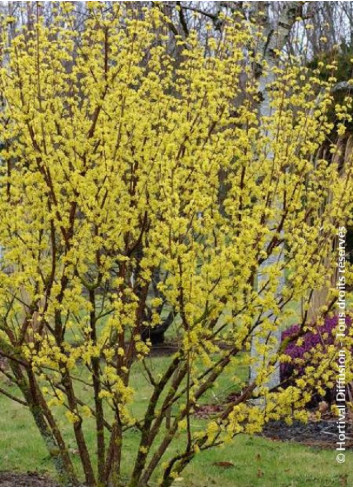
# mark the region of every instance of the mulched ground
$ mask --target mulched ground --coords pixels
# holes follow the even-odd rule
[[[149,356],[155,357],[170,356],[177,352],[179,347],[177,346],[179,345],[174,342],[163,342],[165,343],[153,345],[149,353]]]
[[[322,448],[334,448],[338,439],[338,434],[337,430],[336,419],[329,419],[331,420],[310,421],[306,424],[296,421],[292,425],[288,425],[283,421],[273,421],[268,423],[265,427],[261,435],[265,437],[273,440],[292,441],[308,445],[321,447]],[[353,449],[353,423],[346,423],[346,441],[345,445],[346,449]]]
[[[37,472],[18,473],[12,472],[0,471],[0,487],[57,487],[59,486],[46,476]]]
[[[165,343],[152,345],[151,349],[149,353],[149,356],[156,357],[169,356],[175,353],[179,350],[180,346],[180,344],[176,341],[169,342],[165,341]],[[218,342],[217,345],[222,349],[226,350],[230,348],[226,343],[222,342]]]

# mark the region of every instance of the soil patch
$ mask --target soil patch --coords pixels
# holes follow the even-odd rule
[[[46,475],[35,472],[28,471],[27,473],[20,473],[14,472],[0,471],[0,487],[60,487],[55,483]]]
[[[156,357],[166,356],[170,356],[177,352],[179,348],[178,344],[174,342],[164,342],[164,343],[152,345],[151,350],[150,348],[149,356]]]
[[[331,448],[335,448],[338,437],[337,419],[329,419],[331,420],[310,421],[307,423],[303,423],[296,421],[291,425],[289,425],[283,421],[272,421],[266,424],[262,433],[262,436],[275,440],[292,441],[314,446]],[[351,422],[346,423],[346,437],[345,448],[353,450],[353,423]]]

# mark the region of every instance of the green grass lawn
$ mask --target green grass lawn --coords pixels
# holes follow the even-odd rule
[[[353,486],[353,452],[347,453],[346,462],[340,466],[335,459],[335,451],[313,448],[295,443],[270,441],[259,436],[250,436],[240,435],[231,444],[202,453],[196,458],[175,482],[175,485],[188,486]],[[21,472],[32,471],[46,472],[55,480],[56,474],[29,412],[24,407],[0,395],[0,470]],[[141,369],[137,364],[134,369],[133,382],[136,392],[136,397],[132,408],[134,416],[138,417],[144,412],[150,389]],[[127,477],[131,470],[139,439],[139,432],[130,431],[125,442],[123,465]],[[70,450],[78,461],[75,444],[71,434],[71,427],[63,418],[62,425],[68,436]],[[157,371],[165,366],[169,360],[165,357],[149,359],[151,367]],[[87,420],[87,440],[89,445],[93,446],[94,442],[93,420]],[[222,402],[211,390],[203,402]],[[193,418],[193,426],[201,431],[207,421]],[[222,387],[225,395],[234,388],[224,377]],[[246,377],[246,369],[240,372],[241,377]],[[169,447],[168,454],[176,448]],[[14,388],[7,386],[14,393]],[[0,378],[0,383],[5,381]]]
[[[275,442],[256,436],[247,436],[241,435],[230,444],[199,455],[176,481],[174,485],[187,486],[327,486],[353,486],[353,453],[347,453],[345,464],[337,464],[334,450],[323,450],[287,442]],[[37,470],[49,473],[51,477],[55,479],[54,469],[28,412],[14,402],[0,397],[1,416],[0,421],[0,470],[24,472]],[[130,460],[129,453],[135,453],[138,436],[133,433],[127,443],[124,464],[127,469]],[[75,448],[73,441],[70,448],[73,452]]]

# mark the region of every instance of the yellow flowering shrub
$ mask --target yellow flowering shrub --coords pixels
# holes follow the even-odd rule
[[[293,411],[302,420],[307,397],[327,370],[308,372],[300,386],[270,392],[266,384],[282,352],[273,335],[291,314],[288,304],[298,300],[308,303],[313,290],[327,286],[327,262],[338,227],[346,224],[352,211],[352,163],[348,160],[343,179],[336,164],[316,155],[333,127],[326,115],[332,106],[331,81],[323,81],[294,60],[279,60],[268,90],[271,114],[262,114],[259,82],[252,67],[260,60],[252,53],[263,34],[239,14],[223,20],[221,32],[209,32],[207,47],[197,31],[176,39],[177,58],[169,48],[170,24],[158,6],[137,10],[117,1],[105,10],[102,2],[87,2],[87,14],[79,29],[74,27],[74,4],[58,1],[49,21],[40,16],[11,36],[4,17],[0,45],[1,142],[0,157],[0,242],[2,249],[0,273],[0,354],[8,357],[15,378],[59,470],[72,484],[78,480],[58,418],[61,411],[72,426],[87,485],[106,485],[119,480],[123,442],[133,428],[141,434],[129,485],[147,485],[175,434],[181,432],[179,456],[167,460],[161,481],[168,486],[195,454],[231,439],[239,432],[255,433],[270,419],[290,418]],[[250,345],[252,336],[262,361],[254,384],[243,384],[240,398],[224,405],[204,432],[195,431],[191,417],[203,395],[216,384],[224,372],[234,379],[236,366],[252,364]],[[164,372],[152,372],[146,359],[152,345],[144,339],[146,328],[156,328],[170,313],[177,324],[181,342]],[[133,404],[136,393],[131,380],[136,362],[143,369],[151,387],[144,414],[135,418]],[[337,108],[340,118],[339,133],[352,110],[349,101]],[[95,420],[96,445],[92,451],[87,442],[87,426],[91,426]],[[255,396],[265,399],[262,405],[247,402]],[[278,289],[284,271],[288,274],[285,286]],[[90,399],[80,399],[82,384]]]

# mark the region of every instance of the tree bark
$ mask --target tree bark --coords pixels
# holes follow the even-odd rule
[[[264,31],[266,41],[262,44],[263,58],[267,65],[266,73],[261,72],[259,83],[262,99],[259,109],[260,116],[271,116],[270,99],[267,88],[270,83],[274,81],[275,54],[275,50],[281,50],[287,42],[291,27],[294,23],[297,16],[301,9],[301,2],[286,2],[281,11],[276,26],[270,19],[270,11],[269,13],[270,2],[260,3],[260,8],[264,9],[260,16]],[[261,331],[257,327],[251,343],[251,358],[257,358],[255,363],[250,366],[250,384],[256,380],[258,371],[265,359],[259,356],[255,344],[255,339]],[[271,389],[275,388],[280,382],[279,369],[277,365],[274,372],[270,375],[267,386]],[[261,264],[258,278],[263,275],[263,269],[277,262],[278,256],[272,252],[268,258]],[[283,273],[279,281],[278,290],[279,295],[285,284],[285,277]],[[272,333],[279,345],[281,337],[281,332],[279,329]],[[260,343],[266,343],[266,338],[259,338]],[[279,254],[281,256],[283,249],[283,245],[280,245]],[[278,206],[278,211],[281,212],[281,203],[274,204]],[[268,157],[273,158],[274,154],[269,154]],[[268,311],[268,316],[271,316],[271,311]]]

